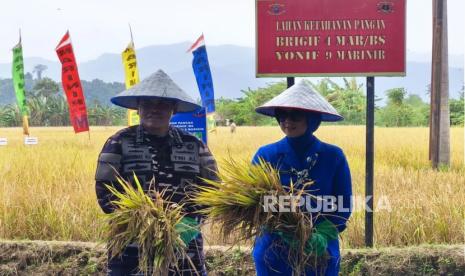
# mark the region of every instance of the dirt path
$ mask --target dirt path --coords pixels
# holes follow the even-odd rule
[[[106,258],[104,245],[92,243],[47,241],[0,241],[0,275],[105,275]],[[426,245],[417,247],[347,250],[343,252],[343,257],[341,268],[341,275],[465,275],[465,245]],[[210,271],[209,275],[254,275],[253,264],[250,255],[250,249],[244,248],[230,248],[222,246],[206,247],[207,263]]]

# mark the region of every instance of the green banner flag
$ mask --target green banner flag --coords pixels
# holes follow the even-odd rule
[[[28,111],[26,103],[25,92],[24,66],[23,61],[22,46],[20,41],[13,49],[13,59],[12,72],[13,78],[14,88],[19,109],[22,116],[28,116]]]
[[[23,123],[23,132],[25,135],[29,135],[29,129],[28,131],[29,126],[28,121],[28,110],[26,102],[25,93],[24,65],[23,60],[22,48],[21,41],[21,37],[19,42],[13,49],[13,54],[12,71],[14,87],[15,92],[17,100],[19,110],[21,114]]]

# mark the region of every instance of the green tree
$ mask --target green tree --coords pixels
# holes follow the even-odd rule
[[[429,123],[430,105],[427,103],[423,102],[423,101],[418,95],[412,94],[405,99],[405,104],[412,110],[411,125],[412,126],[427,126]]]
[[[314,89],[327,99],[345,119],[342,123],[349,124],[362,124],[365,122],[366,112],[366,97],[363,88],[363,84],[358,83],[355,77],[349,79],[343,78],[344,85],[340,85],[327,78],[321,80],[315,84],[314,83],[308,82]]]
[[[94,125],[101,125],[105,126],[114,125],[121,125],[126,118],[126,111],[128,110],[122,108],[103,105],[97,102],[93,102],[95,103],[88,109],[89,124]]]
[[[451,125],[463,125],[464,123],[464,112],[465,114],[464,107],[464,101],[465,103],[464,96],[464,88],[462,88],[461,94],[459,98],[460,99],[450,99],[449,103],[450,113],[450,117]]]
[[[406,102],[418,103],[418,98],[414,96],[407,98],[408,92],[403,88],[394,88],[388,90],[385,92],[388,98],[387,105],[379,110],[378,115],[379,116],[378,123],[385,126],[395,127],[412,126],[414,121],[415,115],[415,111],[410,104]],[[416,119],[421,121],[421,119]]]
[[[387,103],[390,104],[399,106],[403,105],[405,97],[406,97],[407,93],[408,92],[404,89],[406,88],[393,88],[395,89],[390,89],[386,91],[386,93],[388,97],[389,102]]]
[[[64,126],[70,124],[69,119],[68,105],[64,95],[61,91],[60,84],[49,78],[33,81],[32,74],[28,73],[25,75],[26,83],[27,102],[30,111],[29,122],[31,126]],[[92,101],[93,105],[87,104],[90,124],[97,125],[121,125],[125,124],[126,118],[126,110],[124,109],[110,106],[109,98],[124,89],[124,85],[116,82],[108,83],[96,79],[90,82],[86,81],[82,81],[87,103]],[[6,105],[0,107],[0,126],[21,126],[21,117],[17,109],[11,79],[0,80],[0,92],[2,92],[0,101],[5,99],[3,93],[6,89],[6,96],[11,95],[11,99],[7,99]]]
[[[3,127],[9,127],[20,126],[22,121],[22,117],[20,115],[17,105],[11,104],[4,106],[0,108],[0,126]]]
[[[334,92],[334,86],[336,86],[336,84],[328,78],[324,78],[316,83],[310,82],[312,81],[307,81],[307,82],[313,89],[317,91],[323,96],[326,98],[328,98],[328,96]]]
[[[68,107],[65,98],[58,92],[60,91],[59,84],[49,78],[44,78],[35,82],[32,91],[30,91],[28,98],[28,104],[30,111],[30,124],[34,126],[61,126],[68,125],[69,123]]]
[[[49,68],[45,65],[41,64],[38,64],[34,66],[33,73],[36,73],[37,75],[37,79],[40,81],[42,78],[42,73]]]
[[[264,88],[259,88],[255,90],[249,89],[241,91],[244,95],[244,96],[238,99],[232,100],[222,98],[216,101],[216,110],[219,116],[220,117],[226,119],[232,119],[239,125],[267,125],[276,124],[275,119],[255,113],[255,108],[263,104],[286,89],[286,82],[277,82],[279,83],[270,84]]]
[[[39,80],[34,84],[33,91],[34,96],[42,96],[46,97],[53,96],[57,95],[60,91],[60,88],[58,83],[49,78],[44,78]]]

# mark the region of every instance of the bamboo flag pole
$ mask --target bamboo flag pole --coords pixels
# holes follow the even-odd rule
[[[130,23],[128,23],[130,32],[131,41],[132,45],[134,42],[132,29]]]

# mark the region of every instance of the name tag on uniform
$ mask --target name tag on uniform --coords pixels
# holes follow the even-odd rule
[[[198,144],[194,142],[187,142],[182,145],[183,146],[177,147],[173,147],[171,155],[171,161],[174,162],[179,162],[193,164],[199,164]]]
[[[172,154],[171,156],[171,160],[175,162],[182,162],[198,164],[199,160],[198,161],[198,156],[194,155],[184,154]]]

